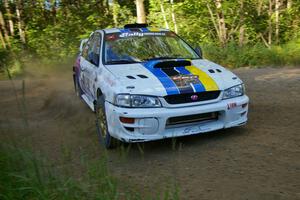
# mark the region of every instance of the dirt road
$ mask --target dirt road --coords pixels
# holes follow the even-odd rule
[[[244,127],[228,129],[206,134],[180,138],[176,140],[166,140],[130,146],[127,153],[119,149],[108,151],[110,172],[130,187],[136,188],[143,193],[155,195],[164,191],[166,187],[179,189],[181,199],[276,199],[300,199],[300,68],[265,68],[263,69],[242,69],[234,71],[246,82],[247,92],[251,100],[249,116],[249,123]],[[0,132],[2,138],[15,137],[23,143],[32,144],[32,149],[58,165],[69,164],[73,175],[80,176],[84,171],[80,168],[82,161],[100,159],[103,155],[104,149],[99,146],[94,126],[94,116],[85,104],[74,95],[70,68],[57,69],[52,71],[35,69],[27,72],[25,79],[25,102],[23,107],[22,92],[22,80],[14,80],[14,87],[18,91],[18,106],[11,81],[0,81]],[[24,131],[24,116],[28,121],[29,131]]]

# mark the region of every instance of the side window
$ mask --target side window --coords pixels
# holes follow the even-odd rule
[[[93,64],[97,66],[99,65],[100,48],[101,43],[100,39],[101,41],[101,35],[99,33],[95,33],[89,45],[88,50],[88,56],[87,60]]]
[[[97,67],[99,64],[100,55],[101,39],[101,35],[98,33],[96,33],[95,37],[95,41],[93,49],[93,53],[94,57],[93,58],[93,65],[94,63]]]
[[[89,60],[89,49],[91,45],[92,40],[93,42],[94,33],[84,45],[82,52],[82,56],[87,60]]]

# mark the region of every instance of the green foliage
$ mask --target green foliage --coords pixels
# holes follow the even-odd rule
[[[222,65],[226,67],[233,68],[248,66],[250,67],[271,66],[296,66],[300,65],[300,40],[296,40],[280,46],[273,46],[269,49],[261,44],[251,45],[240,47],[234,43],[230,43],[226,48],[222,48],[218,46],[214,45],[209,45],[203,46],[204,56],[206,58]]]
[[[11,50],[7,50],[2,48],[0,48],[0,76],[2,73],[2,76],[7,76],[7,70],[9,70],[10,74],[13,76],[21,74],[23,69],[22,70],[22,65],[21,61],[17,58],[17,56],[19,53],[20,52],[15,52]]]
[[[48,162],[27,151],[25,151],[13,146],[9,146],[1,143],[0,146],[0,199],[6,200],[15,199],[68,199],[72,200],[79,199],[99,199],[104,200],[119,199],[119,191],[117,191],[117,181],[109,175],[106,158],[90,163],[86,163],[87,175],[83,177],[82,176],[80,181],[68,176],[67,173],[63,173],[59,166],[52,165]],[[128,193],[124,197],[124,199],[132,199],[129,197],[134,196]],[[68,171],[68,166],[65,166],[63,170]]]

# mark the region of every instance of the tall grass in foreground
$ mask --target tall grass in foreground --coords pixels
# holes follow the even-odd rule
[[[75,179],[62,174],[61,171],[50,165],[45,159],[41,159],[37,157],[32,153],[20,149],[13,146],[0,143],[0,200],[18,200],[35,199],[42,200],[57,199],[61,200],[92,199],[106,200],[121,199],[130,199],[134,200],[145,199],[165,199],[163,200],[179,199],[179,191],[177,185],[173,193],[171,189],[165,190],[162,197],[158,193],[156,197],[146,197],[132,190],[125,192],[118,189],[119,182],[109,174],[107,163],[105,158],[99,160],[93,163],[88,163],[87,174],[79,179]],[[156,194],[155,190],[152,194]]]
[[[286,44],[279,46],[272,46],[268,48],[261,44],[240,47],[234,43],[229,43],[226,47],[222,48],[218,46],[210,45],[204,45],[203,50],[205,58],[206,58],[223,66],[231,68],[246,67],[263,67],[265,66],[270,67],[293,66],[300,66],[300,39],[293,41]]]
[[[0,148],[0,199],[6,200],[17,199],[99,199],[108,200],[121,198],[120,194],[117,190],[117,181],[109,175],[105,159],[93,163],[89,163],[86,176],[82,177],[80,181],[66,176],[54,167],[44,160],[37,157],[34,154],[9,145],[5,145],[1,143]],[[137,199],[127,194],[122,197],[125,199]]]
[[[163,200],[179,199],[179,190],[177,185],[173,188],[165,188],[162,195],[155,191],[151,194],[158,196],[154,197],[146,197],[139,193],[132,187],[126,188],[128,183],[121,182],[110,174],[107,158],[107,152],[105,151],[98,160],[89,160],[81,159],[81,167],[84,171],[77,177],[72,176],[70,172],[72,163],[64,164],[54,164],[42,155],[37,154],[25,146],[32,146],[29,144],[24,145],[20,143],[18,137],[14,137],[15,134],[13,126],[9,131],[4,131],[0,129],[1,138],[0,147],[0,199],[3,200],[46,200],[50,199],[69,200],[99,199],[99,200],[128,199],[136,200],[143,199],[165,199]],[[12,90],[14,90],[15,100],[17,103],[20,116],[24,124],[23,128],[19,130],[22,134],[16,134],[25,138],[27,134],[31,129],[27,117],[25,81],[22,81],[22,87],[20,97],[17,91],[10,71],[7,69],[8,76],[11,82]],[[125,159],[129,153],[131,145],[127,147],[119,147],[120,153]],[[143,154],[143,147],[140,147],[141,154]]]

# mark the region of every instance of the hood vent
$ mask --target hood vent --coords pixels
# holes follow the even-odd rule
[[[221,73],[222,71],[219,69],[209,69],[208,71],[211,73],[216,73],[217,72]]]
[[[139,74],[135,76],[139,76],[137,77],[144,79],[150,78],[148,76],[140,74]],[[129,79],[136,79],[136,77],[129,75],[125,76]]]
[[[125,77],[129,78],[127,79],[137,79],[134,77],[129,75]]]
[[[140,75],[136,75],[139,77],[143,79],[149,78],[147,76],[139,74]]]
[[[158,63],[154,65],[154,68],[170,68],[179,67],[190,66],[192,65],[190,61],[182,60],[184,61],[163,61]]]

